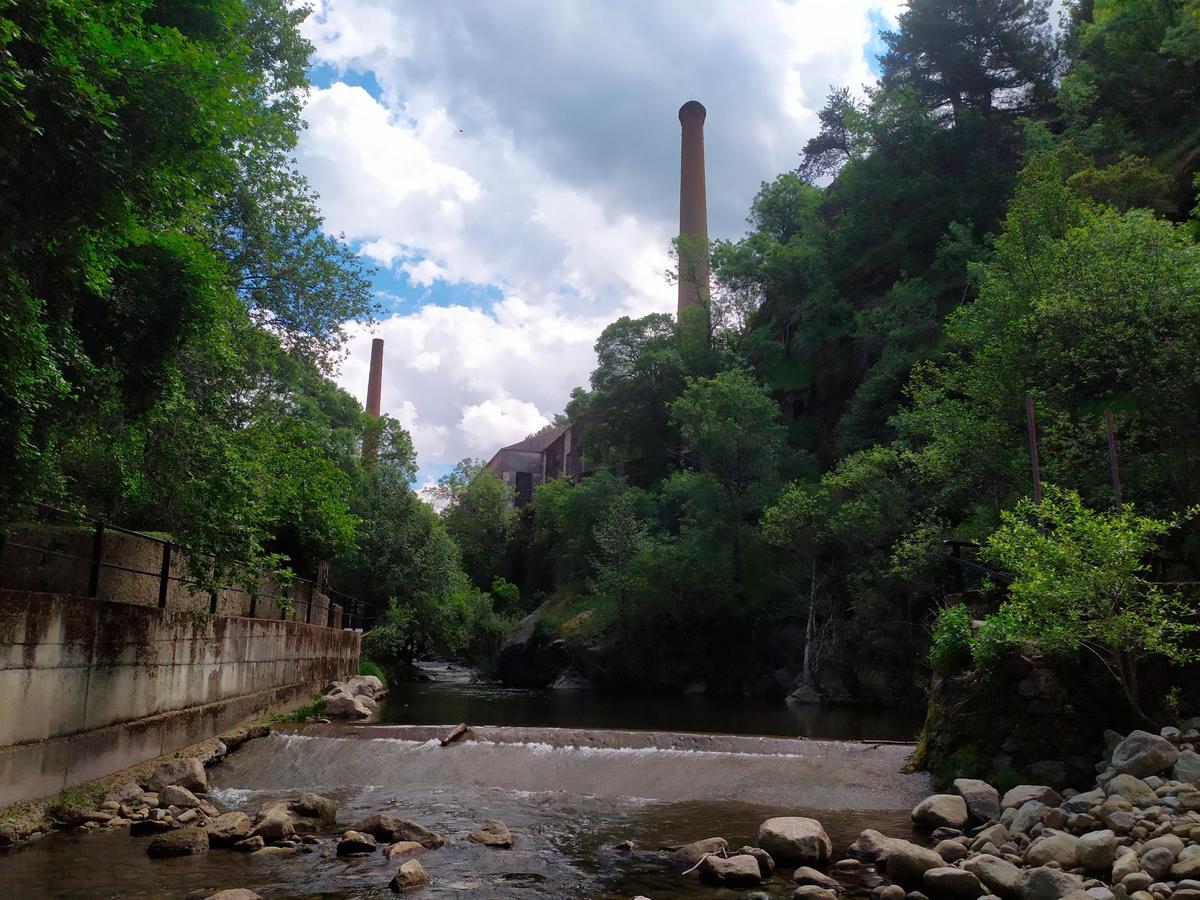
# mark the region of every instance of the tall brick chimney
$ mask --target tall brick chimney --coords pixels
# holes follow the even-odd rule
[[[682,129],[681,142],[679,256],[677,315],[682,315],[684,309],[708,297],[709,289],[708,240],[703,128],[707,111],[698,101],[690,100],[681,107],[678,114]]]
[[[375,337],[372,342],[370,368],[366,404],[366,410],[369,415],[377,419],[381,412],[381,395],[384,340]],[[365,434],[362,446],[362,460],[364,464],[372,464],[376,461],[378,452],[378,432]]]

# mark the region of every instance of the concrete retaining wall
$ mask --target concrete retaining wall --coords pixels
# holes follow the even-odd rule
[[[326,681],[358,672],[360,634],[290,621],[221,617],[57,594],[0,589],[0,805],[49,795],[210,737],[270,707],[291,708],[309,700]]]

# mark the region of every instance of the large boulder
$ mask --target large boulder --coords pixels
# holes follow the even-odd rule
[[[1025,854],[1024,861],[1027,866],[1043,866],[1053,862],[1063,869],[1069,869],[1078,865],[1078,837],[1062,832],[1046,831],[1030,844]]]
[[[402,864],[398,872],[389,883],[389,887],[396,892],[402,892],[430,884],[431,880],[427,872],[417,860],[409,860]]]
[[[1121,796],[1134,806],[1145,807],[1156,805],[1158,800],[1154,790],[1144,781],[1140,778],[1130,774],[1124,773],[1117,775],[1109,781],[1107,789],[1110,796]]]
[[[968,821],[968,808],[964,798],[959,795],[939,794],[927,797],[912,810],[911,817],[916,825],[930,831],[940,827],[962,829]]]
[[[369,834],[352,830],[347,830],[339,841],[336,850],[336,856],[346,856],[373,853],[378,847],[376,839]]]
[[[444,845],[444,837],[411,820],[404,820],[381,814],[374,814],[348,826],[348,830],[363,832],[371,835],[381,842],[392,843],[403,841],[414,841],[429,849],[437,849]]]
[[[496,848],[507,849],[513,847],[513,837],[508,827],[502,822],[498,820],[487,820],[468,835],[468,841]]]
[[[325,697],[325,711],[330,718],[349,719],[365,719],[371,715],[371,710],[361,702],[361,698],[347,693],[338,693]]]
[[[254,825],[251,831],[251,836],[262,837],[265,842],[269,844],[294,838],[296,833],[291,813],[285,800],[265,801],[260,807],[255,819]]]
[[[840,891],[840,884],[832,877],[816,869],[806,866],[802,866],[797,868],[793,874],[793,881],[799,885],[815,885],[829,890]]]
[[[1061,870],[1045,866],[1022,870],[1016,882],[1016,892],[1021,900],[1058,900],[1083,887],[1082,881],[1077,877]]]
[[[711,884],[734,887],[756,886],[762,881],[759,861],[752,855],[740,855],[729,857],[722,857],[714,855],[707,855],[700,862],[698,870],[701,880]]]
[[[874,829],[865,829],[848,849],[849,856],[865,862],[877,863],[885,861],[895,845],[902,842],[901,839],[891,838]]]
[[[159,801],[161,806],[174,806],[184,809],[193,808],[199,806],[200,802],[193,792],[179,785],[166,785],[159,794]]]
[[[891,849],[886,862],[887,874],[896,882],[909,888],[920,888],[924,884],[923,875],[928,870],[945,866],[945,861],[933,850],[907,841],[899,840]]]
[[[996,788],[984,781],[978,779],[958,778],[953,781],[953,788],[964,800],[971,818],[979,823],[995,820],[999,820],[1001,813],[999,794]]]
[[[209,848],[208,834],[204,829],[196,827],[188,827],[171,831],[155,837],[147,847],[147,854],[152,858],[163,858],[202,854],[208,852]]]
[[[288,801],[288,808],[295,818],[299,817],[308,820],[314,824],[325,825],[333,825],[336,820],[336,805],[329,799],[313,793],[306,792]]]
[[[1056,807],[1061,805],[1062,801],[1061,795],[1051,787],[1044,785],[1017,785],[1006,792],[1000,802],[1002,809],[1019,808],[1030,801],[1035,800],[1049,807]]]
[[[210,844],[214,846],[230,846],[249,837],[252,827],[251,819],[244,813],[239,811],[230,811],[207,823],[204,829],[208,832]]]
[[[142,803],[145,793],[138,784],[131,782],[126,782],[113,787],[105,796],[104,801],[130,805]]]
[[[543,627],[543,618],[554,601],[550,600],[543,604],[519,622],[506,638],[501,648],[497,663],[499,677],[507,685],[519,687],[544,688],[554,683],[562,673],[573,665],[573,655],[566,641],[549,629]]]
[[[728,844],[724,838],[712,837],[692,842],[672,850],[667,857],[667,865],[677,872],[684,872],[694,867],[707,855],[711,854],[721,856],[727,855],[728,849]]]
[[[787,864],[810,864],[821,865],[828,861],[832,854],[832,843],[818,820],[804,817],[776,817],[761,823],[758,832],[758,846],[767,851],[776,861]]]
[[[922,874],[926,894],[935,900],[975,900],[987,893],[979,880],[972,872],[950,866],[943,866],[927,870]]]
[[[1015,865],[994,855],[984,854],[966,859],[962,865],[963,869],[975,875],[986,888],[997,896],[1011,900],[1017,896],[1017,881],[1022,871]]]
[[[1080,837],[1077,846],[1077,855],[1078,863],[1086,869],[1095,872],[1107,871],[1111,866],[1115,858],[1117,848],[1116,837],[1113,831],[1108,829],[1104,829],[1086,833]]]
[[[755,857],[759,864],[760,869],[760,873],[763,879],[769,878],[774,872],[776,867],[775,861],[768,852],[760,848],[747,846],[743,846],[736,851],[733,855],[749,855]]]
[[[168,785],[177,785],[193,792],[203,793],[207,791],[207,776],[201,761],[192,757],[183,757],[169,760],[156,767],[149,778],[148,787],[151,792],[160,793]]]
[[[1117,745],[1112,754],[1111,764],[1118,774],[1126,774],[1141,778],[1152,775],[1157,775],[1173,767],[1180,753],[1173,743],[1159,735],[1136,729]]]
[[[1200,754],[1192,750],[1185,750],[1180,752],[1174,764],[1172,772],[1172,778],[1177,781],[1194,785],[1200,787]]]

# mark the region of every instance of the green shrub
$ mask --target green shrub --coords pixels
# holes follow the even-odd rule
[[[933,626],[932,642],[929,653],[930,662],[934,670],[940,674],[955,674],[967,668],[971,662],[973,637],[970,612],[963,603],[941,609]]]
[[[983,681],[997,683],[1002,679],[1007,663],[1013,654],[1015,646],[1008,634],[1002,618],[998,616],[987,616],[975,637],[970,650],[974,670]]]
[[[360,675],[377,677],[383,684],[385,688],[388,686],[388,680],[384,671],[378,664],[368,659],[365,656],[360,659],[359,673]]]
[[[301,723],[322,718],[326,716],[326,701],[324,697],[318,695],[312,703],[301,707],[281,717],[280,721]]]

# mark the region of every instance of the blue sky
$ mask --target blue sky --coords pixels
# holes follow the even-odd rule
[[[384,408],[413,432],[425,483],[465,456],[482,457],[536,429],[563,409],[572,387],[585,383],[594,362],[592,345],[601,328],[619,316],[673,310],[674,292],[664,276],[677,213],[678,105],[695,97],[708,107],[706,133],[710,234],[736,238],[759,183],[793,167],[831,85],[864,86],[875,77],[879,30],[895,21],[899,1],[745,0],[711,3],[701,17],[690,0],[595,2],[443,0],[319,0],[304,30],[316,48],[299,164],[320,195],[327,223],[378,268],[373,279],[385,316],[374,328],[355,325],[339,383],[362,398],[371,336],[385,338]]]

